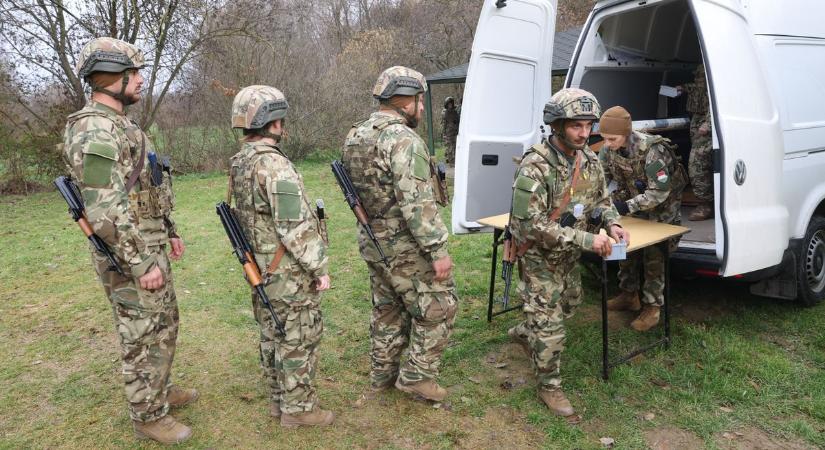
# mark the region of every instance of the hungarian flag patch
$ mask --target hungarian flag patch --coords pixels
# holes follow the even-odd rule
[[[659,183],[665,183],[667,182],[669,177],[668,176],[665,170],[661,170],[657,172],[656,176]]]

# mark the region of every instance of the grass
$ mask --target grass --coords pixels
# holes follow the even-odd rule
[[[213,207],[225,195],[226,177],[217,174],[180,177],[175,181],[178,209],[175,215],[188,248],[184,259],[173,267],[181,314],[181,331],[173,373],[175,383],[200,389],[200,401],[174,414],[195,429],[195,436],[183,448],[600,448],[600,437],[613,437],[617,448],[646,448],[665,438],[673,448],[733,448],[758,443],[765,448],[825,448],[825,313],[825,304],[807,310],[794,304],[753,298],[744,286],[713,281],[673,281],[673,345],[670,350],[652,352],[616,369],[608,383],[599,379],[600,333],[597,282],[583,270],[586,300],[569,324],[569,339],[562,366],[566,392],[582,417],[577,425],[549,415],[536,396],[530,363],[507,338],[506,329],[520,319],[516,312],[485,322],[491,235],[451,236],[460,304],[456,328],[444,358],[441,381],[453,394],[438,408],[394,391],[367,398],[369,289],[366,267],[357,254],[354,221],[322,156],[299,163],[311,198],[325,197],[329,216],[331,271],[334,288],[322,297],[325,326],[318,382],[322,403],[339,414],[335,427],[319,430],[283,430],[268,417],[267,392],[258,367],[257,326],[250,312],[250,297]],[[27,197],[0,197],[3,213],[0,249],[0,448],[154,448],[153,444],[133,440],[119,373],[120,362],[109,306],[90,266],[87,247],[57,194],[48,192]],[[614,316],[613,347],[630,348],[649,338],[627,330],[631,316]],[[492,361],[508,364],[496,369]]]

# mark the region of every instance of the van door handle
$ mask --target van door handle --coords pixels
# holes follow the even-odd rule
[[[498,165],[498,161],[499,159],[498,155],[497,155],[485,154],[487,155],[482,155],[482,165],[487,166],[494,166]]]

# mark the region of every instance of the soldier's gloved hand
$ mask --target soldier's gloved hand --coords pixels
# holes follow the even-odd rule
[[[597,254],[602,257],[606,257],[610,255],[612,251],[612,247],[609,236],[604,235],[600,234],[595,234],[592,246],[592,250]]]
[[[163,274],[156,264],[151,270],[139,278],[139,283],[140,287],[146,290],[151,290],[158,289],[163,286],[164,282]]]
[[[176,238],[170,238],[171,250],[169,255],[171,260],[179,260],[183,255],[185,251],[185,245],[182,239],[178,237]]]
[[[635,180],[634,183],[635,188],[639,191],[642,192],[646,190],[647,190],[647,185],[645,181],[641,180]]]
[[[444,257],[433,262],[433,269],[435,272],[434,280],[438,281],[443,281],[449,278],[453,265],[452,261],[449,255]]]
[[[620,215],[624,216],[629,214],[630,213],[629,208],[627,202],[620,200],[614,200],[614,202],[613,203]]]
[[[315,288],[317,292],[323,291],[329,289],[331,285],[331,281],[329,275],[324,275],[315,280],[315,284],[316,284]]]

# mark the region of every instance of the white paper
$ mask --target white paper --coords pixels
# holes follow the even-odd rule
[[[678,90],[674,87],[663,85],[661,85],[659,91],[659,95],[674,98],[678,96],[679,94]]]

